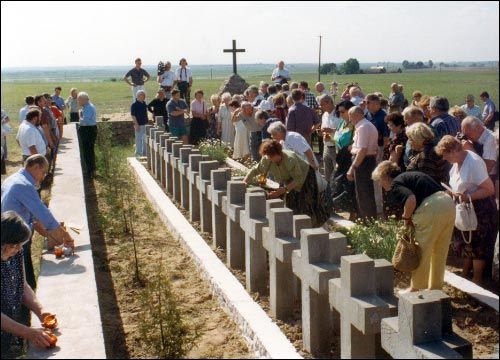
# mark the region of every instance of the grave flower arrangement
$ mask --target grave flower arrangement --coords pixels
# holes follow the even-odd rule
[[[219,163],[223,164],[227,158],[232,155],[232,149],[229,144],[216,139],[205,139],[199,143],[198,148],[202,155],[207,155],[210,159],[219,161]]]

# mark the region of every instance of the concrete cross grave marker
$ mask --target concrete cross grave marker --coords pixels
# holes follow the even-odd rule
[[[173,197],[177,203],[181,201],[181,182],[180,173],[177,164],[180,158],[180,149],[185,146],[182,141],[178,141],[172,144],[172,151],[170,157],[170,164],[172,169],[173,183]]]
[[[166,140],[170,137],[170,133],[165,133],[160,136],[160,149],[159,153],[160,159],[160,180],[162,187],[162,188],[166,188],[166,169],[165,158]]]
[[[294,234],[299,233],[303,229],[307,229],[312,227],[312,223],[310,217],[303,215],[298,215],[294,216],[292,210],[287,208],[275,208],[270,210],[270,214],[268,215],[269,225],[263,229],[263,246],[268,251],[269,255],[270,293],[270,301],[271,313],[276,319],[287,320],[292,317],[295,303],[297,305],[296,277],[293,273],[292,264],[292,251],[300,248],[300,242],[298,237],[294,237]]]
[[[245,233],[240,224],[240,213],[243,209],[244,211],[246,186],[243,181],[229,181],[227,184],[227,222],[226,226],[227,236],[227,243],[226,247],[227,259],[227,263],[230,268],[244,270],[245,268]]]
[[[155,116],[155,124],[159,129],[164,131],[165,129],[164,123],[163,116]]]
[[[380,330],[382,318],[390,317],[397,314],[396,299],[393,294],[393,273],[392,266],[386,259],[377,263],[366,255],[365,254],[346,256],[341,257],[341,277],[329,281],[330,305],[340,313],[341,331],[341,358],[376,358],[387,357],[386,353],[380,348]],[[377,272],[377,265],[381,270]]]
[[[150,170],[151,170],[151,154],[150,141],[151,137],[150,134],[150,130],[154,127],[151,125],[147,125],[145,126],[146,136],[146,149],[147,165],[147,169]]]
[[[173,181],[174,183],[173,174],[173,170],[171,164],[172,145],[180,140],[176,137],[170,137],[170,138],[166,140],[166,147],[164,151],[164,157],[166,172],[166,190],[168,194],[173,195]]]
[[[381,329],[381,340],[382,346],[393,358],[420,359],[433,359],[444,358],[449,359],[472,358],[472,348],[470,343],[452,332],[451,324],[451,300],[445,293],[439,290],[425,290],[399,295],[398,316],[383,319]]]
[[[190,210],[189,205],[189,175],[188,171],[189,165],[189,155],[194,154],[200,154],[199,150],[189,147],[184,147],[180,149],[180,157],[179,170],[181,177],[181,206],[186,210]]]
[[[208,197],[208,187],[211,182],[211,171],[219,168],[219,162],[215,160],[211,161],[203,161],[199,163],[199,175],[197,181],[197,188],[199,192],[200,204],[200,221],[201,229],[203,232],[212,233],[212,210],[211,203]]]
[[[214,249],[219,248],[226,249],[226,226],[227,224],[225,212],[223,208],[223,198],[225,197],[227,190],[227,182],[231,180],[231,169],[225,168],[226,169],[211,170],[211,183],[209,186],[209,191],[212,204],[212,224],[213,242],[212,246]]]
[[[245,233],[245,259],[246,287],[248,292],[259,292],[261,295],[267,293],[267,255],[266,251],[262,245],[262,231],[263,227],[268,225],[268,220],[266,216],[267,206],[266,195],[259,187],[254,190],[249,188],[245,196],[245,209],[240,211],[240,224]],[[282,202],[278,201],[269,200],[269,206],[282,206]]]
[[[199,162],[209,159],[207,155],[196,154],[192,155],[189,155],[189,166],[188,170],[189,186],[189,198],[190,220],[193,222],[200,222],[200,194],[198,190],[197,185],[199,174]]]
[[[330,234],[322,228],[306,229],[301,230],[300,250],[293,250],[292,261],[293,271],[301,280],[302,317],[303,347],[314,356],[327,354],[330,349],[330,342],[338,319],[334,319],[330,309],[328,295],[328,280],[340,277],[340,257],[347,254],[347,240],[342,234],[336,233]]]
[[[158,130],[159,132],[159,129],[155,128],[151,128],[150,132],[150,136],[149,141],[146,147],[149,147],[151,156],[151,172],[153,175],[154,178],[154,174],[156,162],[156,155],[154,149],[155,135]]]
[[[161,178],[161,172],[160,153],[161,149],[160,142],[160,136],[164,134],[164,131],[160,130],[159,130],[155,132],[154,144],[155,160],[154,173],[154,177],[158,180],[162,179]]]

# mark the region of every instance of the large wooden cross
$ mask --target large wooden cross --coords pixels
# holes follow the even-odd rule
[[[237,68],[236,53],[239,52],[245,52],[245,49],[237,49],[236,46],[236,40],[232,40],[232,49],[224,49],[223,52],[228,53],[228,52],[232,52],[233,54],[233,73],[236,74],[237,74]]]

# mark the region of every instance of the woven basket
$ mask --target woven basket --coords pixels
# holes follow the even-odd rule
[[[392,263],[395,269],[402,272],[411,272],[418,268],[420,263],[421,255],[421,250],[419,246],[415,241],[415,231],[413,226],[409,229],[404,228],[400,230],[397,235],[398,241],[392,260]]]

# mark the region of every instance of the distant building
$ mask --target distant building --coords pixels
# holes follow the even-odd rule
[[[385,67],[383,66],[372,66],[364,71],[366,72],[364,73],[371,74],[375,74],[386,73],[387,71]]]

